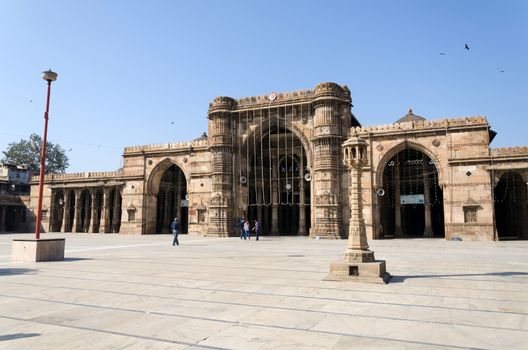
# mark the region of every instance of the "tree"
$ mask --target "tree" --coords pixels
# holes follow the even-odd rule
[[[28,140],[21,139],[20,142],[14,142],[8,144],[7,150],[3,151],[4,157],[1,161],[8,163],[26,167],[31,171],[36,173],[40,171],[40,152],[42,145],[42,138],[36,134],[31,134]],[[69,160],[63,148],[59,145],[47,141],[46,146],[46,160],[45,173],[64,173],[69,164]]]

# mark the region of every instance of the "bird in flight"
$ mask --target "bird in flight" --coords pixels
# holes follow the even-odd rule
[[[465,47],[465,49],[468,50],[470,50],[469,46],[468,46],[466,42]]]
[[[33,100],[29,100],[29,102],[33,102]]]
[[[441,52],[440,51],[439,55],[447,55],[445,53]]]
[[[504,73],[505,71],[504,70],[500,70],[500,73]]]
[[[174,122],[171,122],[171,124],[174,124]]]

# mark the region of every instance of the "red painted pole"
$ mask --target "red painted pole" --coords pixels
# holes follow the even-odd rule
[[[47,99],[46,106],[46,110],[44,115],[45,123],[44,130],[43,141],[41,149],[40,170],[39,181],[39,193],[38,200],[37,215],[35,231],[36,239],[40,238],[41,213],[42,209],[43,190],[45,169],[45,160],[46,150],[47,136],[48,118],[50,98],[51,86],[51,82],[49,79],[48,82]]]

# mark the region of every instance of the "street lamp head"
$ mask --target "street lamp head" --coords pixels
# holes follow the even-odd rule
[[[55,81],[57,78],[57,73],[54,72],[50,69],[47,71],[42,72],[42,78],[47,81],[50,82]]]

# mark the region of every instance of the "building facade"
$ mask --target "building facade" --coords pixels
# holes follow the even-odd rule
[[[324,238],[345,238],[348,231],[350,208],[348,195],[349,175],[342,161],[342,144],[350,136],[362,137],[368,144],[368,163],[362,171],[363,208],[369,239],[379,239],[397,237],[458,237],[473,240],[528,239],[528,147],[491,149],[490,144],[495,134],[485,118],[481,116],[427,120],[410,112],[392,124],[363,127],[353,114],[349,88],[333,83],[320,83],[315,89],[238,99],[218,97],[210,104],[208,114],[208,134],[188,142],[126,147],[123,156],[123,168],[114,172],[83,173],[45,176],[43,229],[52,231],[139,234],[167,233],[173,217],[180,218],[184,234],[224,236],[238,235],[238,221],[242,218],[260,221],[264,235],[301,235]],[[36,210],[38,179],[33,178],[30,209]]]
[[[10,164],[4,163],[0,163],[0,232],[20,232],[28,229],[28,222],[27,217],[28,215],[27,208],[29,204],[30,184],[31,173],[25,168]]]

